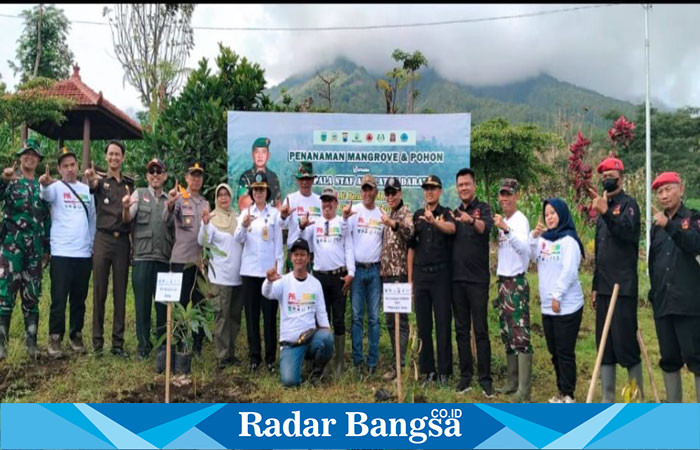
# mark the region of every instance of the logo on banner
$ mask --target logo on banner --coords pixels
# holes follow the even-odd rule
[[[348,137],[349,133],[347,132],[342,132],[342,138],[343,142],[348,142]]]
[[[331,142],[337,142],[338,140],[338,134],[337,132],[333,132],[331,135]]]
[[[377,136],[377,141],[381,143],[384,142],[385,138],[385,135],[383,133],[379,133]]]
[[[401,141],[405,143],[406,142],[408,141],[408,134],[404,132],[405,133],[402,133],[400,137]]]
[[[359,132],[355,132],[353,136],[353,141],[351,142],[357,143],[361,143],[362,141],[361,135]]]
[[[373,139],[373,137],[372,133],[367,133],[365,138],[368,143],[371,143]]]
[[[325,131],[321,133],[321,140],[322,142],[326,142],[327,138],[327,134]]]
[[[396,142],[396,133],[392,132],[391,134],[390,132],[390,136],[389,141],[393,143],[394,142]]]

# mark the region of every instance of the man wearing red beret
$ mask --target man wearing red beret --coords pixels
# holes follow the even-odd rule
[[[611,156],[602,161],[597,168],[603,188],[603,195],[599,196],[595,188],[590,188],[593,206],[598,213],[595,242],[595,267],[592,288],[591,306],[596,311],[596,345],[599,345],[615,282],[621,286],[604,351],[601,370],[602,403],[614,403],[615,397],[616,363],[626,368],[630,379],[635,379],[643,400],[643,380],[639,346],[637,340],[638,272],[638,250],[640,239],[641,222],[639,206],[635,200],[623,191],[623,176],[624,166],[621,160]]]
[[[660,365],[663,371],[668,402],[682,402],[682,390],[680,370],[685,363],[689,370],[695,374],[696,401],[700,401],[700,303],[698,296],[700,289],[700,212],[685,207],[681,199],[684,191],[679,175],[674,172],[665,172],[658,176],[652,184],[652,189],[656,191],[658,202],[663,209],[663,213],[654,209],[654,225],[651,231],[651,241],[649,259],[649,270],[651,285],[649,299],[653,306],[655,323],[661,356]]]

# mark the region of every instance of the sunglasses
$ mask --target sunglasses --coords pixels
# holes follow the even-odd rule
[[[148,173],[152,175],[157,174],[159,175],[164,173],[164,170],[159,167],[152,167],[148,169]]]

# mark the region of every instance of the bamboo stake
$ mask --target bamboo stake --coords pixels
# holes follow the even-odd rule
[[[167,306],[167,318],[166,322],[167,326],[166,334],[167,332],[166,345],[166,375],[165,398],[165,403],[169,403],[170,397],[170,381],[171,359],[171,337],[172,331],[171,327],[172,309],[172,303],[168,301]]]
[[[603,330],[593,371],[586,400],[586,403],[592,403],[596,382],[602,362],[605,347],[614,310],[618,296],[619,288],[619,284],[615,283]]]
[[[401,356],[400,346],[399,331],[400,323],[399,317],[399,313],[395,313],[395,334],[394,339],[395,337],[396,368],[397,392],[397,398],[399,403],[403,402],[402,401],[402,386],[401,382],[402,378],[401,361],[400,354]]]

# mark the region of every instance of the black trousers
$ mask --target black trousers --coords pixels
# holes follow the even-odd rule
[[[626,368],[630,368],[641,362],[640,355],[640,350],[636,335],[637,329],[637,307],[638,301],[636,297],[618,296],[608,335],[601,364],[619,364]],[[611,297],[598,294],[596,298],[596,348],[599,345]]]
[[[333,328],[334,335],[339,336],[345,335],[346,328],[345,324],[345,320],[347,297],[341,293],[344,282],[341,278],[347,275],[347,272],[334,275],[315,272],[314,276],[318,279],[321,284],[324,296],[326,311]]]
[[[277,317],[278,301],[268,299],[262,296],[262,285],[265,279],[261,277],[256,277],[242,276],[242,283],[241,294],[243,298],[246,321],[246,325],[250,362],[258,364],[261,362],[260,319],[261,310],[263,317],[265,352],[265,360],[266,364],[274,364],[276,360],[276,353],[278,344],[277,339]]]
[[[414,299],[419,338],[422,343],[419,359],[420,372],[426,374],[435,372],[435,362],[432,336],[433,332],[433,313],[435,318],[438,367],[438,374],[448,375],[452,374],[451,315],[451,284],[450,275],[447,269],[432,273],[422,273],[420,267],[415,267],[414,272]]]
[[[104,344],[104,330],[105,306],[108,290],[110,270],[112,271],[113,303],[112,348],[123,349],[124,341],[126,302],[126,295],[128,283],[130,246],[129,236],[125,233],[115,238],[113,234],[97,230],[94,241],[93,250],[93,306],[92,329],[92,343],[94,349],[102,349]]]
[[[400,355],[399,355],[401,367],[405,366],[405,356],[408,342],[409,332],[409,315],[406,313],[399,313],[399,339]],[[394,357],[393,362],[396,358],[395,319],[395,313],[385,313],[385,320],[391,343]],[[382,277],[382,283],[392,283],[396,282],[403,283],[407,283],[407,276],[399,276],[395,277]]]
[[[198,268],[195,266],[188,267],[187,269],[184,268],[186,264],[175,263],[171,263],[171,270],[174,272],[182,272],[183,274],[182,286],[179,304],[186,308],[191,301],[193,307],[203,300],[204,296],[197,286],[196,283],[196,278],[202,276],[198,274]],[[194,334],[194,351],[198,353],[201,351],[205,335],[203,330],[201,328],[196,332]]]
[[[660,367],[667,372],[674,372],[681,369],[685,363],[690,371],[696,375],[700,375],[700,316],[686,316],[670,315],[655,319],[657,335],[661,354]]]
[[[136,331],[139,352],[146,354],[151,351],[153,345],[151,341],[151,329],[153,304],[155,303],[156,319],[156,341],[166,332],[167,307],[164,303],[158,302],[154,302],[157,284],[157,276],[158,272],[169,272],[169,264],[164,262],[154,261],[134,261],[132,269],[132,286],[134,294]]]
[[[51,256],[50,272],[51,282],[51,303],[49,319],[49,334],[59,334],[62,341],[65,331],[66,304],[69,300],[70,313],[69,320],[69,338],[74,339],[77,333],[82,333],[85,313],[85,303],[88,291],[90,277],[92,269],[92,257],[78,258],[58,256]]]
[[[543,326],[548,349],[552,357],[552,363],[555,369],[558,390],[562,394],[574,398],[575,387],[576,383],[576,366],[575,347],[583,313],[583,307],[577,311],[570,314],[559,316],[549,315],[543,314]]]
[[[492,384],[491,369],[491,350],[489,337],[487,317],[489,285],[463,282],[454,282],[452,286],[453,290],[452,297],[452,306],[455,322],[456,339],[458,348],[460,375],[462,379],[471,381],[473,374],[473,357],[471,349],[471,324],[473,320],[477,352],[477,367],[479,382],[482,386]]]

